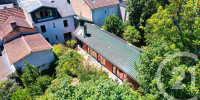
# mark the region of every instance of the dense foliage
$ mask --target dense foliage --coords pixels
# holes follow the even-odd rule
[[[114,15],[109,15],[105,20],[104,24],[103,24],[102,28],[116,35],[117,36],[122,37],[123,31],[123,27],[122,20],[118,19],[120,18],[118,17],[117,16],[113,14]]]
[[[73,39],[66,41],[67,47],[68,47],[72,49],[74,49],[77,43],[77,41]]]
[[[58,57],[62,55],[67,51],[67,47],[66,46],[62,44],[57,44],[59,45],[54,45],[53,47],[53,51],[56,56]]]
[[[27,67],[24,68],[25,72],[20,76],[20,78],[22,81],[24,86],[27,87],[31,86],[33,82],[34,83],[36,81],[37,77],[39,77],[41,74],[40,69],[36,68],[35,66],[30,64],[31,63],[25,62],[25,66]]]
[[[145,93],[144,97],[148,98],[150,97],[154,99],[163,99],[164,97],[158,89],[156,77],[158,68],[162,61],[170,55],[179,52],[183,51],[192,53],[198,55],[200,50],[199,48],[200,42],[199,35],[200,37],[200,21],[199,14],[200,2],[197,0],[187,0],[187,3],[183,0],[170,0],[170,5],[164,9],[164,8],[160,6],[157,13],[153,14],[149,20],[148,18],[145,30],[145,35],[147,46],[142,48],[145,52],[141,55],[140,60],[140,64],[137,69],[140,74],[138,78],[141,85],[141,91]],[[170,96],[179,99],[187,99],[191,98],[195,96],[200,98],[199,92],[200,80],[199,73],[200,75],[199,66],[200,68],[200,63],[199,59],[192,59],[188,57],[178,57],[169,61],[165,66],[162,71],[161,82],[164,89]],[[185,76],[181,82],[180,85],[184,87],[183,89],[171,89],[178,80],[180,80],[180,70],[173,74],[172,71],[176,68],[183,69],[185,72]],[[190,67],[194,67],[196,72],[194,76],[196,76],[195,81],[196,88],[191,88],[191,83],[192,85],[191,78],[193,71],[189,71]]]
[[[85,100],[94,100],[98,99],[105,100],[115,99],[120,100],[131,100],[135,99],[140,95],[139,93],[135,93],[132,91],[130,89],[126,84],[119,86],[118,82],[107,79],[102,78],[95,80],[91,80],[78,85],[74,86],[70,84],[72,82],[72,78],[68,76],[62,76],[62,78],[55,79],[47,90],[46,94],[43,96],[39,98],[42,100],[47,100],[51,99],[57,100],[66,99]]]
[[[0,98],[4,100],[5,100],[11,97],[12,93],[16,92],[19,87],[17,83],[13,80],[5,80],[7,81],[0,82]]]
[[[123,39],[130,43],[134,44],[135,43],[137,45],[136,43],[140,41],[138,40],[141,39],[140,33],[137,29],[136,30],[134,26],[130,26],[130,25],[126,27],[124,32],[123,35]]]

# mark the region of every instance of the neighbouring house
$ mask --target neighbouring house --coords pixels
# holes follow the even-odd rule
[[[46,41],[40,33],[25,20],[25,18],[24,14],[22,10],[17,8],[7,8],[9,9],[0,10],[0,39],[1,43],[0,47],[2,47],[0,51],[2,51],[2,55],[0,57],[0,81],[7,79],[7,76],[14,72],[15,72],[18,67],[25,67],[25,65],[24,61],[26,61],[33,65],[34,65],[41,68],[41,70],[48,69],[48,68],[50,64],[54,59],[54,55],[52,50],[52,46]]]
[[[139,58],[141,51],[142,53],[141,49],[131,44],[109,32],[104,30],[97,26],[93,24],[91,24],[85,23],[84,27],[80,26],[79,26],[73,34],[76,38],[77,41],[81,48],[90,54],[95,59],[108,69],[111,72],[123,81],[127,80],[129,82],[133,84],[136,91],[138,89],[139,85],[137,81],[136,76],[138,74],[135,69],[135,64],[139,62]]]
[[[75,30],[74,15],[75,15],[74,11],[72,7],[67,1],[68,0],[20,0],[20,1],[26,17],[26,20],[31,24],[38,29],[39,33],[51,44],[53,45],[54,44],[63,43],[68,40],[72,38],[72,34]]]
[[[80,18],[85,19],[89,20],[87,21],[91,21],[95,24],[99,26],[102,26],[104,22],[106,17],[112,14],[114,14],[120,18],[121,20],[121,15],[119,5],[119,1],[117,0],[71,0],[71,4],[77,16],[80,16]]]
[[[128,20],[129,12],[127,12],[126,0],[120,0],[120,4],[119,4],[122,18],[123,22],[127,21]]]

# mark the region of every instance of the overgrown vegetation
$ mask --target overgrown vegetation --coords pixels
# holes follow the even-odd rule
[[[60,44],[54,46],[53,52],[58,56],[55,69],[56,67],[55,74],[51,77],[44,74],[44,72],[32,65],[25,61],[26,66],[23,73],[19,70],[15,73],[9,76],[13,80],[8,82],[6,81],[0,85],[3,89],[1,92],[0,98],[10,99],[15,100],[30,100],[34,99],[41,100],[74,99],[112,99],[116,98],[121,99],[131,99],[135,98],[140,95],[131,96],[135,94],[126,84],[119,86],[118,82],[109,79],[107,73],[99,69],[98,71],[95,67],[88,64],[83,64],[84,58],[73,49],[71,49],[75,47],[66,43],[62,45]],[[73,82],[73,78],[78,78],[79,83],[75,85],[71,84]],[[23,82],[18,86],[16,82],[13,81],[16,79],[20,80],[17,82]],[[69,41],[73,44],[75,42]]]
[[[104,23],[102,27],[103,29],[108,31],[114,34],[119,37],[122,37],[123,31],[123,26],[122,22],[119,18],[118,16],[117,18],[117,16],[113,14],[114,15],[110,15],[106,18]]]

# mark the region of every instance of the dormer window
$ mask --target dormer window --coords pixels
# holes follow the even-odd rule
[[[43,18],[47,17],[52,16],[52,11],[50,10],[40,10],[42,11],[37,11],[39,12],[35,13],[37,19]]]

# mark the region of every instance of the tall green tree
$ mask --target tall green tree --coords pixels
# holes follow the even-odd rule
[[[21,79],[23,83],[23,84],[25,87],[29,87],[33,84],[31,83],[35,83],[37,78],[38,77],[42,74],[41,73],[40,69],[37,68],[33,65],[32,65],[29,63],[25,61],[25,66],[27,67],[24,67],[25,72],[21,75]]]
[[[118,19],[120,18],[118,17],[117,16],[113,14],[114,15],[110,15],[106,18],[104,23],[102,27],[103,29],[108,31],[116,35],[117,36],[122,37],[123,31],[123,27],[122,20]]]
[[[74,50],[68,50],[65,54],[60,57],[59,56],[58,67],[57,65],[56,70],[57,74],[63,74],[72,75],[72,76],[76,75],[76,69],[78,69],[82,66],[82,62],[84,59],[85,58],[81,57],[81,55]]]
[[[138,99],[140,95],[141,94],[137,92],[133,92],[127,85],[128,84],[119,85],[117,81],[113,81],[108,79],[100,78],[101,79],[91,80],[83,83],[77,84],[79,85],[74,86],[70,84],[72,82],[72,78],[68,76],[63,76],[56,79],[54,80],[52,85],[48,88],[46,93],[45,94],[45,95],[40,97],[41,100],[48,99],[59,99],[82,100],[98,100],[96,99],[105,100],[131,100]]]
[[[152,15],[156,13],[159,6],[165,7],[169,4],[169,0],[126,0],[127,10],[129,12],[129,16],[128,16],[130,24],[130,25],[135,27],[140,33],[141,38],[140,40],[140,44],[145,45],[144,31],[143,28],[144,26],[145,28],[147,19],[149,19]]]
[[[165,7],[165,6],[169,4],[169,0],[128,0],[126,1],[127,9],[128,13],[129,11],[129,20],[131,25],[136,27],[138,29],[140,25],[143,26],[145,26],[146,22],[147,19],[151,17],[154,13],[156,13],[158,7],[161,6]]]
[[[10,98],[12,94],[12,93],[16,92],[19,87],[17,83],[13,80],[6,80],[2,82],[0,82],[0,98],[4,100],[10,99]]]
[[[158,7],[158,12],[154,14],[151,18],[147,20],[147,23],[145,29],[145,36],[147,44],[147,47],[142,48],[145,52],[141,55],[140,59],[140,63],[137,69],[140,74],[138,77],[138,79],[141,85],[141,89],[145,94],[146,98],[149,97],[154,97],[154,99],[164,99],[164,97],[158,89],[156,78],[158,68],[162,61],[170,55],[179,52],[184,51],[196,54],[197,56],[199,53],[200,38],[199,40],[200,32],[200,21],[199,14],[200,2],[197,0],[187,0],[187,2],[184,0],[170,0],[170,5],[164,9],[163,7]],[[178,99],[188,99],[195,96],[200,98],[199,93],[200,80],[199,73],[200,75],[199,66],[200,62],[199,59],[192,59],[188,57],[178,57],[169,61],[165,66],[162,71],[161,82],[164,89],[169,95]],[[185,76],[181,82],[181,85],[185,87],[179,90],[171,89],[177,80],[180,79],[180,72],[172,73],[172,70],[178,67],[183,68],[185,72]],[[192,67],[195,67],[196,71],[195,75],[196,77],[196,88],[192,89],[191,86],[191,71],[187,70]]]
[[[137,29],[136,30],[134,26],[127,26],[124,31],[123,35],[123,39],[129,42],[130,43],[134,44],[135,43],[139,42],[139,39],[141,39],[140,33]],[[137,45],[137,44],[136,43],[136,45]]]

